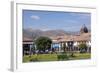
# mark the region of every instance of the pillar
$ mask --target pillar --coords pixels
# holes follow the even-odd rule
[[[30,53],[29,53],[31,56],[32,52],[32,45],[30,43],[29,48]]]

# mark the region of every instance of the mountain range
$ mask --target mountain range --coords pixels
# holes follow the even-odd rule
[[[79,33],[79,31],[76,32],[66,31],[60,29],[54,30],[49,30],[45,31],[37,29],[27,28],[28,29],[23,29],[23,37],[34,38],[36,38],[40,36],[52,37],[61,36],[74,35],[80,34]]]

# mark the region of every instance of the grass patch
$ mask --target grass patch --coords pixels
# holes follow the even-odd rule
[[[91,54],[89,53],[80,53],[82,54],[78,53],[73,55],[75,55],[75,58],[71,58],[74,59],[87,59],[91,58]]]
[[[37,54],[37,59],[41,61],[56,61],[57,59],[57,54],[43,54],[41,55],[40,53],[38,56]]]
[[[47,61],[59,61],[72,60],[86,59],[90,59],[91,57],[91,53],[75,53],[73,54],[75,55],[71,56],[72,53],[60,53],[56,54],[38,54],[37,56],[37,54],[29,56],[30,55],[27,55],[23,56],[23,60],[24,64],[26,62],[34,62]]]
[[[28,55],[29,56],[24,56],[23,58],[23,62],[27,62],[34,61],[35,62],[36,61],[40,62],[38,61],[57,61],[57,54],[39,54],[37,55],[38,54],[30,56]]]

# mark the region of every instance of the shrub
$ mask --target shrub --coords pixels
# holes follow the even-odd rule
[[[68,58],[67,54],[61,54],[57,55],[58,60],[68,60]]]

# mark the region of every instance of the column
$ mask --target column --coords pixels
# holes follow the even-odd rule
[[[30,56],[32,53],[32,45],[30,43],[29,47],[30,51]]]
[[[59,53],[61,51],[61,47],[59,42]]]

